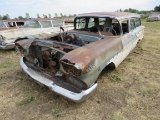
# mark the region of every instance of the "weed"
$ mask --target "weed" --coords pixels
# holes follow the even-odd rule
[[[124,118],[122,113],[118,112],[114,113],[112,117],[111,116],[110,120],[123,120],[123,118]]]
[[[131,62],[132,59],[129,57],[127,57],[126,60],[127,62]]]
[[[115,75],[110,75],[111,80],[115,82],[118,82],[122,80],[119,76]]]
[[[27,104],[34,100],[34,97],[32,96],[30,96],[25,99],[17,103],[17,106],[21,106],[25,104]]]

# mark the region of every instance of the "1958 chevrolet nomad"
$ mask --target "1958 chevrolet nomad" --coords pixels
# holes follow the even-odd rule
[[[136,45],[138,41],[144,37],[144,26],[141,25],[140,17],[138,14],[121,12],[103,12],[101,13],[91,13],[81,14],[74,18],[74,24],[74,30],[73,30],[52,36],[49,36],[45,39],[26,39],[26,41],[20,41],[16,43],[16,44],[23,56],[20,61],[20,65],[27,74],[35,80],[49,87],[53,91],[71,100],[76,102],[80,102],[84,100],[94,92],[98,85],[97,80],[98,76],[105,67],[109,65],[116,67],[121,63],[132,50]]]

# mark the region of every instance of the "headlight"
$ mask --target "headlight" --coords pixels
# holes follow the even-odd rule
[[[63,68],[68,74],[76,76],[80,76],[82,71],[83,70],[79,69],[76,68],[74,63],[70,63],[68,60],[65,60],[61,61],[61,63]]]
[[[4,47],[6,44],[3,40],[1,43]]]

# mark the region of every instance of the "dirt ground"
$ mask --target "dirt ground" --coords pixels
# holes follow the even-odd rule
[[[39,84],[35,82],[31,79],[27,77],[20,67],[19,63],[20,55],[13,50],[7,51],[0,51],[0,120],[57,120],[55,119],[62,120],[160,120],[160,22],[149,22],[147,23],[143,21],[142,23],[145,27],[145,36],[144,40],[140,42],[130,55],[123,61],[117,69],[111,71],[106,69],[102,72],[99,78],[98,82],[99,86],[95,93],[88,99],[82,103],[75,103],[68,100],[54,93],[44,86],[40,86]]]

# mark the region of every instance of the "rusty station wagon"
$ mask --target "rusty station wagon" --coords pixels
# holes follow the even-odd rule
[[[109,65],[116,67],[121,63],[132,50],[136,45],[139,40],[143,39],[144,35],[144,28],[141,24],[140,16],[138,14],[121,12],[103,12],[101,13],[91,13],[81,14],[75,17],[74,22],[74,30],[67,32],[48,37],[44,40],[45,39],[31,39],[21,42],[17,42],[16,44],[20,51],[23,57],[21,58],[20,63],[23,70],[31,77],[38,82],[45,85],[55,92],[71,100],[76,102],[80,102],[84,100],[92,94],[98,86],[97,79],[99,75],[104,68]]]
[[[30,19],[26,21],[25,22],[23,26],[24,27],[22,27],[18,29],[14,29],[10,30],[0,31],[0,49],[11,49],[15,47],[15,42],[31,36],[34,37],[32,36],[45,33],[60,32],[60,26],[63,26],[67,31],[68,27],[66,25],[65,27],[64,21],[58,19],[48,18],[40,18],[38,19]]]

